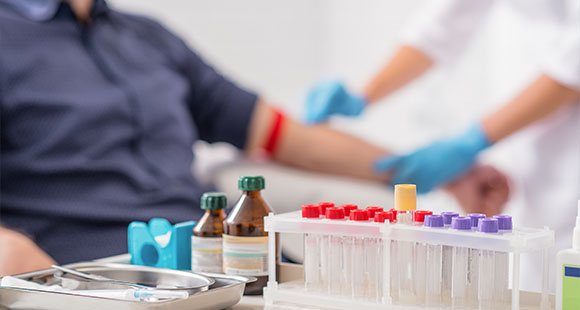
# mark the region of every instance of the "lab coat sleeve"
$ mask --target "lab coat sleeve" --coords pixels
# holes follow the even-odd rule
[[[554,47],[541,64],[543,72],[550,77],[563,85],[580,91],[580,12],[580,4],[578,10],[574,15],[573,19],[568,22],[555,43]]]
[[[474,33],[482,23],[483,19],[490,10],[495,0],[426,0],[426,5],[403,31],[402,34],[402,43],[419,49],[437,63],[446,63],[456,59],[462,52]]]

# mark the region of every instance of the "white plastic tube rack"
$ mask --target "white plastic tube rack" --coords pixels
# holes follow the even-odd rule
[[[330,309],[427,309],[422,305],[403,305],[393,303],[390,296],[391,241],[419,242],[430,245],[438,245],[510,253],[511,265],[511,309],[540,309],[545,310],[549,309],[547,285],[548,281],[548,249],[554,245],[554,232],[546,228],[542,229],[514,228],[510,234],[488,235],[476,232],[463,232],[446,229],[431,229],[419,226],[369,222],[337,221],[322,219],[303,219],[298,211],[276,215],[271,214],[265,218],[265,230],[269,232],[271,249],[269,257],[270,276],[268,284],[264,291],[265,306],[285,305],[308,309],[308,307]],[[379,241],[382,246],[377,262],[378,270],[382,271],[381,298],[374,300],[366,299],[362,300],[348,296],[306,291],[303,282],[276,283],[275,263],[275,233],[311,234],[346,237],[361,237]],[[542,268],[543,293],[539,294],[520,292],[520,254],[534,252],[543,257],[544,261]],[[441,306],[436,309],[454,309],[450,306]],[[478,309],[475,305],[462,309]],[[367,260],[355,258],[354,261],[362,262]]]

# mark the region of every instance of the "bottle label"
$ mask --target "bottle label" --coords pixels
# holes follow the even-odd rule
[[[563,265],[562,294],[562,310],[580,309],[580,266],[576,265]]]
[[[218,237],[204,237],[192,236],[192,271],[199,272],[222,273],[222,238]]]
[[[260,276],[264,276],[268,275],[268,237],[246,237],[230,236],[223,234],[223,268],[225,273],[231,275]]]

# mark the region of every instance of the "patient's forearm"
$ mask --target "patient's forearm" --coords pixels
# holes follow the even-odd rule
[[[314,171],[362,178],[370,180],[387,181],[387,176],[374,173],[373,164],[378,158],[385,155],[387,151],[353,136],[336,131],[325,125],[307,126],[286,118],[282,125],[278,143],[273,158],[280,163]],[[271,129],[274,110],[267,104],[260,102],[254,113],[247,150],[250,153],[260,149],[264,144]]]
[[[290,121],[286,125],[278,152],[276,154],[275,159],[282,163],[298,167],[321,172],[350,176],[379,181],[387,181],[387,176],[374,173],[373,164],[380,156],[384,156],[387,152],[383,149],[374,146],[362,140],[341,132],[332,129],[326,125],[306,126]]]
[[[364,90],[364,94],[370,103],[375,102],[397,90],[420,76],[432,66],[433,62],[430,58],[418,49],[408,46],[402,46],[381,70],[367,85]]]

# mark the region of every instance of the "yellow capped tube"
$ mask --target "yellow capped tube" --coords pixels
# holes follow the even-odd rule
[[[395,205],[395,209],[401,211],[412,211],[416,210],[416,184],[396,184],[394,193]]]

